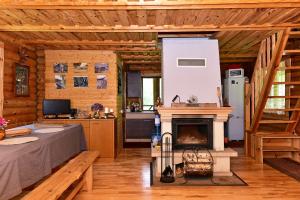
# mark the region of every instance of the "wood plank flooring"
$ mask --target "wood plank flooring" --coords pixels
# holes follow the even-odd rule
[[[116,160],[98,159],[94,165],[94,192],[88,193],[83,191],[78,194],[75,199],[78,200],[133,200],[137,199],[142,200],[177,200],[186,199],[190,200],[195,199],[211,199],[222,200],[226,199],[235,200],[246,200],[250,199],[259,200],[263,199],[288,200],[300,199],[300,182],[297,181],[266,165],[256,164],[253,160],[242,155],[237,158],[232,159],[232,168],[234,172],[247,182],[249,186],[203,186],[199,187],[189,186],[167,187],[150,187],[149,166],[151,159],[149,149],[125,149],[122,153]]]

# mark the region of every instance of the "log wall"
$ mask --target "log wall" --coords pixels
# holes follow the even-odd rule
[[[4,99],[3,108],[3,116],[9,121],[9,127],[13,127],[28,124],[33,122],[37,120],[36,110],[37,112],[36,105],[36,80],[37,76],[36,74],[37,70],[36,59],[36,55],[35,50],[31,49],[27,49],[26,53],[28,56],[25,65],[29,66],[30,70],[29,79],[29,97],[16,97],[14,90],[14,67],[16,62],[17,64],[20,60],[20,57],[18,53],[20,46],[5,40],[4,45],[4,67],[3,90],[3,95]]]
[[[43,50],[38,50],[37,53],[37,114],[38,120],[42,120],[43,119],[42,106],[43,99],[45,98],[45,51]]]
[[[3,74],[4,70],[3,72],[4,64],[4,45],[1,41],[0,44],[0,80],[3,80]],[[3,102],[4,98],[3,97],[3,81],[0,81],[0,117],[4,116],[3,115]]]

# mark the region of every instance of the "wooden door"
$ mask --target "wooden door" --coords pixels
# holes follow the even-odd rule
[[[115,148],[114,150],[115,144],[115,135],[114,120],[106,119],[108,120],[91,120],[90,123],[90,150],[94,150],[99,151],[100,157],[105,158],[114,158],[115,156]]]

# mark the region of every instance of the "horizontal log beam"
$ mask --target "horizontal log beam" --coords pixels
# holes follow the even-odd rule
[[[227,54],[229,53],[223,54],[221,51],[220,53],[220,57],[223,58],[256,58],[257,56],[257,54],[251,53],[239,54],[241,53],[236,54],[232,53],[233,54]]]
[[[68,1],[58,0],[46,1],[42,0],[28,1],[17,1],[5,0],[1,2],[0,8],[27,9],[65,9],[63,10],[71,9],[95,9],[99,10],[103,9],[108,10],[141,10],[148,9],[205,9],[218,8],[222,9],[227,8],[291,8],[300,7],[299,1],[295,0],[231,0],[191,0],[169,1],[165,0],[147,1],[142,0],[133,2],[134,1],[129,2],[125,0],[109,2],[110,1],[100,1],[76,0]]]
[[[226,58],[222,59],[222,57],[220,61],[222,63],[248,63],[255,62],[256,59],[254,57],[253,59],[249,58],[231,58],[233,59]]]
[[[144,47],[133,47],[127,46],[123,47],[115,46],[105,46],[89,45],[85,45],[81,46],[73,45],[75,46],[70,45],[66,46],[67,45],[40,45],[35,47],[38,47],[45,50],[66,50],[66,47],[70,47],[69,49],[75,50],[73,49],[82,50],[109,50],[117,52],[122,51],[120,52],[129,51],[134,51],[138,52],[143,51],[157,51],[157,48],[155,47],[148,47],[150,46]]]
[[[190,25],[180,25],[182,26],[168,25],[158,26],[154,25],[138,26],[139,25],[123,26],[119,25],[113,26],[85,26],[77,25],[73,26],[57,25],[0,25],[0,31],[7,32],[68,32],[185,32],[214,31],[233,31],[256,30],[256,31],[263,30],[281,30],[286,29],[290,27],[300,27],[300,24],[283,23],[285,24],[275,24],[277,25],[268,24],[258,25],[254,24],[246,25],[202,25],[198,26]]]
[[[124,60],[128,60],[141,59],[155,59],[160,60],[161,58],[161,56],[159,55],[155,55],[153,56],[149,55],[143,56],[145,55],[123,55],[120,57]]]
[[[161,64],[161,62],[159,61],[138,61],[134,60],[136,61],[124,61],[124,64],[142,64],[140,65],[145,64]]]
[[[86,40],[25,40],[22,42],[26,44],[37,45],[43,45],[41,44],[48,45],[87,45],[106,46],[128,46],[126,45],[133,46],[156,46],[157,44],[158,43],[154,40],[150,41],[142,41],[144,40],[138,41],[131,41],[133,40],[125,41],[118,41],[106,40],[102,41],[100,40],[96,41]]]

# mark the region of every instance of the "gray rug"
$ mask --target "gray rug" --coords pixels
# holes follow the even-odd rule
[[[175,182],[171,183],[164,183],[160,182],[160,177],[157,177],[153,176],[153,172],[152,163],[150,163],[151,179],[151,185],[154,186],[247,186],[249,185],[233,172],[233,176],[221,176],[217,177],[199,178],[189,178],[187,179],[183,177],[177,177],[175,178]]]

